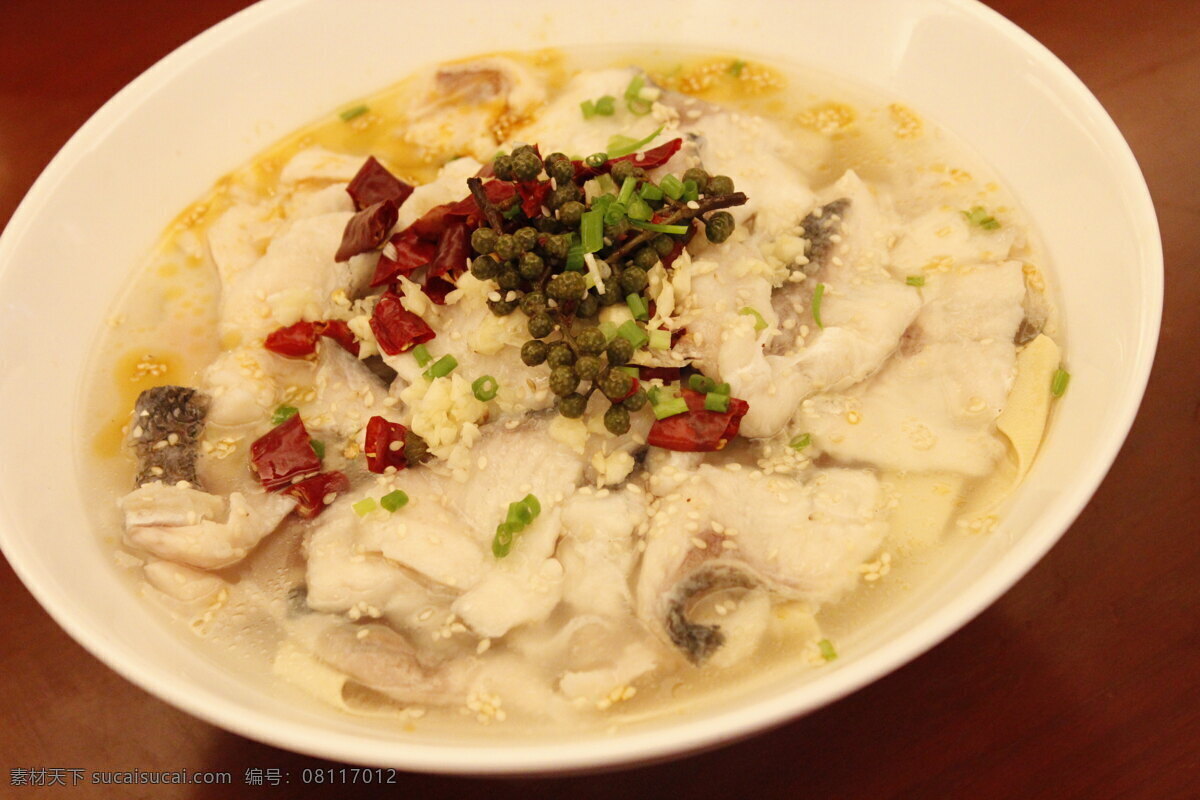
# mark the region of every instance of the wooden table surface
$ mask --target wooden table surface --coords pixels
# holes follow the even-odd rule
[[[747,742],[672,763],[593,777],[498,781],[401,774],[396,791],[420,798],[832,797],[837,798],[1199,798],[1200,794],[1200,499],[1197,465],[1200,431],[1200,198],[1200,3],[1195,0],[993,0],[991,4],[1057,53],[1096,93],[1128,139],[1148,179],[1162,227],[1167,289],[1161,341],[1148,393],[1128,441],[1100,490],[1067,535],[1027,577],[962,631],[906,667],[828,708]],[[301,769],[331,764],[259,744],[203,723],[144,693],[89,655],[59,630],[0,560],[0,798],[61,794],[86,798],[361,797],[373,789],[299,785]],[[0,225],[5,223],[41,169],[78,126],[121,86],[187,39],[244,5],[240,0],[182,3],[151,0],[3,0],[0,4]],[[16,769],[217,770],[232,772],[234,787],[24,788],[10,785]],[[285,771],[293,779],[287,788],[241,787],[247,768]]]

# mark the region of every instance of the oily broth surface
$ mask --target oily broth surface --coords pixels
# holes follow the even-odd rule
[[[102,501],[101,532],[115,543],[120,541],[120,519],[113,501],[130,488],[135,462],[123,443],[133,401],[145,387],[166,384],[196,385],[200,372],[227,345],[215,334],[219,281],[203,240],[209,225],[235,201],[273,196],[281,167],[297,152],[313,145],[358,156],[375,155],[400,177],[415,184],[429,181],[452,152],[433,159],[392,133],[415,86],[411,77],[372,96],[349,102],[289,136],[223,178],[173,221],[118,301],[92,356],[80,430],[86,435],[85,481]],[[737,107],[830,139],[832,156],[816,167],[813,189],[819,189],[852,168],[868,181],[900,187],[933,173],[947,202],[965,209],[977,204],[1002,213],[1026,233],[1032,230],[1000,185],[967,148],[903,105],[822,73],[723,56],[666,50],[632,51],[594,49],[566,56],[558,51],[506,54],[538,69],[555,89],[576,70],[604,66],[641,65],[657,83],[711,102]],[[678,709],[700,698],[741,694],[784,678],[799,680],[815,679],[824,660],[810,641],[807,610],[794,603],[776,604],[773,622],[755,659],[727,668],[680,666],[603,716],[579,715],[584,725],[637,721]],[[177,619],[247,669],[268,672],[281,634],[253,602],[286,603],[285,589],[304,568],[298,549],[305,525],[289,520],[242,563],[217,573],[231,582],[247,582],[262,590],[235,599],[204,619]],[[851,641],[859,621],[884,613],[895,597],[942,571],[947,561],[970,546],[969,536],[951,531],[939,548],[899,558],[884,579],[862,584],[850,597],[821,613],[822,635],[836,641]],[[231,471],[245,469],[245,451],[220,461],[202,460],[202,480],[218,491]],[[172,607],[158,592],[145,588],[136,560],[127,554],[117,558],[145,595]],[[457,708],[423,717],[421,727],[462,726]],[[1036,242],[1027,240],[1016,255],[1035,265],[1043,260]],[[370,110],[345,121],[338,114],[362,105]],[[1046,332],[1055,334],[1053,317]]]

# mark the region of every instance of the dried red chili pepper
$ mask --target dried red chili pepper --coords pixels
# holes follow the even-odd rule
[[[317,335],[332,339],[353,355],[358,356],[360,351],[360,345],[347,322],[340,320],[328,320],[314,323],[314,328]]]
[[[312,447],[310,437],[299,415],[295,414],[252,443],[250,450],[251,467],[264,487],[270,491],[275,491],[290,485],[294,479],[319,472],[321,467],[320,460]]]
[[[629,161],[642,168],[649,170],[665,164],[682,147],[683,139],[677,138],[642,153],[634,153],[608,160],[599,167],[591,167],[580,161],[572,161],[575,171],[575,178],[578,183],[601,174],[610,172],[614,164],[621,161]]]
[[[411,227],[392,236],[379,259],[370,285],[376,287],[392,283],[399,275],[408,276],[432,260],[437,251],[437,243],[422,239]]]
[[[354,203],[356,211],[360,211],[378,202],[390,200],[399,208],[412,193],[415,188],[397,178],[372,156],[369,156],[347,187],[347,191]]]
[[[329,503],[325,502],[327,497],[350,489],[350,481],[340,470],[318,474],[293,484],[282,490],[282,493],[296,498],[298,502],[295,510],[303,519],[312,519],[321,513]]]
[[[364,447],[368,470],[374,473],[383,474],[389,466],[400,471],[408,466],[404,445],[407,429],[403,425],[390,422],[380,416],[373,416],[366,427]]]
[[[397,205],[391,200],[382,200],[360,211],[348,220],[343,235],[342,241],[335,255],[335,262],[345,262],[354,256],[377,248],[381,245],[396,222],[398,215]]]
[[[684,388],[682,394],[689,408],[688,412],[657,420],[653,424],[647,438],[647,443],[664,449],[687,452],[708,452],[722,449],[738,432],[741,420],[750,407],[745,400],[731,398],[727,412],[715,412],[704,409],[705,394]]]
[[[313,322],[301,321],[289,326],[279,328],[268,335],[264,342],[264,347],[269,350],[285,357],[298,358],[310,355],[315,353],[318,333]]]
[[[381,350],[388,355],[395,355],[406,351],[417,345],[433,339],[436,334],[422,318],[404,308],[398,295],[389,291],[382,295],[376,304],[370,322],[371,326]]]

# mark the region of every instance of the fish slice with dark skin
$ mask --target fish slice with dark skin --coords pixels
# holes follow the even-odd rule
[[[138,459],[139,467],[135,480],[135,486],[142,486],[149,482],[158,481],[171,485],[184,481],[197,489],[201,488],[196,473],[197,445],[203,432],[209,401],[206,395],[190,387],[167,385],[145,389],[136,400],[134,420],[130,436],[132,448]]]

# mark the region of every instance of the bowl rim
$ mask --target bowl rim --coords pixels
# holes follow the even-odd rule
[[[848,695],[928,651],[966,624],[1016,583],[1057,542],[1087,505],[1114,461],[1132,425],[1148,383],[1161,324],[1163,293],[1163,257],[1159,227],[1148,188],[1130,147],[1107,112],[1081,80],[1041,43],[996,11],[975,0],[929,0],[952,11],[968,15],[995,29],[1075,95],[1097,125],[1091,132],[1103,140],[1133,202],[1131,216],[1140,217],[1139,240],[1146,305],[1138,334],[1133,379],[1125,389],[1118,423],[1104,433],[1099,457],[1081,469],[1076,485],[1085,488],[1044,523],[1050,534],[1022,542],[985,571],[967,592],[873,652],[872,658],[849,664],[824,678],[826,692],[798,703],[788,692],[709,714],[700,722],[673,726],[669,737],[657,728],[628,732],[616,737],[547,743],[468,747],[377,740],[305,726],[280,726],[268,713],[244,707],[207,690],[175,683],[166,669],[127,652],[111,640],[75,621],[68,603],[57,596],[33,567],[14,557],[6,523],[0,526],[0,545],[17,575],[52,618],[90,653],[135,685],[200,719],[246,737],[313,756],[438,773],[487,775],[573,772],[649,763],[728,743],[780,725]],[[241,31],[308,3],[312,0],[263,0],[224,19],[173,50],[124,87],[89,118],[51,160],[20,203],[0,238],[1,266],[53,192],[89,147],[88,142],[194,60],[241,35]]]

